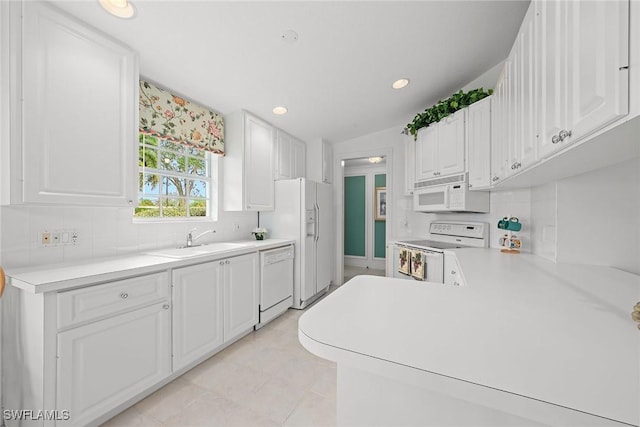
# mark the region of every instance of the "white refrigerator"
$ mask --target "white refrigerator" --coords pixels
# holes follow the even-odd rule
[[[333,222],[332,191],[331,185],[308,180],[304,178],[275,181],[275,211],[261,213],[261,226],[267,228],[269,237],[295,240],[293,308],[302,309],[314,301],[326,291],[332,280],[332,260],[335,250],[333,242],[334,228]]]

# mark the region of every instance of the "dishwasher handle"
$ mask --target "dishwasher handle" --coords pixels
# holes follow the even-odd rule
[[[263,252],[263,256],[262,265],[269,265],[277,263],[286,261],[294,258],[294,248],[292,245],[284,248],[280,248],[269,250]]]

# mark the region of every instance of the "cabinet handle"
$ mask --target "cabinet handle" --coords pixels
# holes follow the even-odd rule
[[[168,304],[164,304],[162,307],[163,309],[168,310],[170,307],[170,305]]]
[[[451,270],[451,274],[454,275],[456,274],[456,271],[455,270]]]
[[[225,264],[230,264],[230,262],[231,261],[227,260],[226,259]]]
[[[459,286],[459,282],[453,282],[454,287],[455,286]]]
[[[473,184],[469,183],[471,184],[468,184],[468,187],[471,188],[473,187]]]
[[[493,182],[495,182],[499,180],[499,177],[498,176],[494,176],[492,179]]]
[[[558,135],[554,135],[551,140],[552,140],[552,143],[555,144],[559,143],[561,141]]]
[[[561,130],[558,135],[560,140],[561,141],[562,141],[567,138],[572,136],[572,132],[571,131]]]
[[[220,261],[219,263],[220,265],[224,265],[224,261]]]
[[[120,297],[123,299],[127,299],[128,297],[128,293],[124,292],[120,294]]]

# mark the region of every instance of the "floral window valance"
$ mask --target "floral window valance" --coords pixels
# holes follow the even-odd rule
[[[224,156],[224,124],[223,117],[219,114],[159,88],[148,82],[140,80],[139,106],[140,120],[140,132],[215,153]]]

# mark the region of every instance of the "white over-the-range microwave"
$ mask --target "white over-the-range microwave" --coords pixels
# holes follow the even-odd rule
[[[470,191],[468,187],[467,173],[448,177],[439,178],[416,182],[414,186],[413,203],[413,207],[415,211],[424,212],[477,212],[484,213],[489,212],[490,198],[490,193],[483,191]]]

